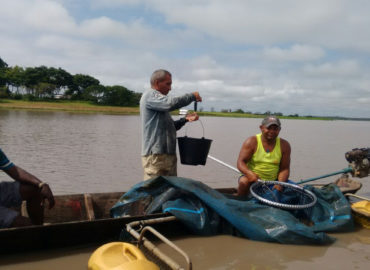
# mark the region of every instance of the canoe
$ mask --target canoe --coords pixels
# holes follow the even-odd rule
[[[112,192],[110,193],[93,193],[83,194],[61,195],[55,196],[55,207],[50,210],[45,208],[44,217],[44,225],[0,229],[0,254],[21,252],[25,251],[45,249],[75,246],[89,244],[101,244],[119,239],[120,234],[125,225],[133,221],[149,219],[168,216],[168,214],[135,215],[118,218],[110,218],[110,209],[125,192]],[[222,193],[236,193],[235,188],[218,189]],[[15,210],[20,211],[22,215],[27,216],[25,204],[20,208]],[[140,205],[134,205],[133,213],[141,213]]]
[[[138,219],[152,218],[158,216],[162,216],[165,214],[158,214],[138,217],[134,216],[118,218],[111,218],[109,214],[110,209],[125,192],[113,192],[111,193],[99,193],[83,194],[63,195],[55,196],[56,205],[52,210],[45,209],[44,216],[44,225],[0,229],[0,253],[10,253],[41,249],[63,247],[96,243],[102,243],[109,241],[117,240],[122,229],[128,223]],[[23,208],[15,210],[21,211],[22,215],[27,216],[24,203]]]
[[[33,250],[65,247],[89,244],[102,244],[119,239],[120,234],[127,224],[134,221],[165,217],[170,214],[135,215],[118,218],[111,218],[109,212],[112,207],[125,192],[112,192],[110,193],[99,193],[60,195],[55,196],[56,205],[52,210],[45,209],[44,225],[12,228],[0,229],[0,254],[11,253]],[[236,188],[219,188],[218,191],[225,194],[232,194],[236,193]],[[140,205],[134,205],[138,209],[133,209],[132,213],[143,213],[140,210]],[[23,204],[22,209],[15,209],[22,212],[22,215],[27,215]]]

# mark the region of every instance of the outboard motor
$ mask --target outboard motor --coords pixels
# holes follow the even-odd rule
[[[354,170],[351,172],[352,176],[361,178],[363,177],[367,177],[370,173],[370,148],[355,148],[345,153],[345,157],[348,162],[349,162],[349,166]]]

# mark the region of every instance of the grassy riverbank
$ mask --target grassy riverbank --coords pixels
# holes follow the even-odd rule
[[[204,116],[210,116],[225,117],[244,118],[262,118],[266,117],[266,115],[258,114],[238,113],[232,112],[198,112],[199,115]],[[310,120],[335,120],[331,117],[320,117],[302,116],[278,116],[278,118],[283,119],[291,119]]]
[[[30,101],[2,99],[0,101],[0,109],[22,109],[27,110],[50,111],[63,111],[83,113],[95,113],[118,114],[139,114],[139,107],[127,107],[109,106],[105,106],[95,105],[88,102],[80,101],[71,101],[59,100],[47,102],[48,101]]]
[[[61,111],[83,113],[93,113],[116,114],[139,114],[139,107],[128,107],[108,106],[104,106],[92,104],[88,102],[82,101],[74,101],[58,100],[47,102],[49,101],[28,101],[20,100],[0,99],[0,109],[34,110],[41,111]],[[197,112],[201,116],[229,117],[242,118],[262,118],[266,115],[249,114],[245,113],[223,112]],[[288,116],[279,116],[279,118],[286,119],[298,119],[321,120],[334,120],[330,117],[318,117]],[[176,110],[173,114],[179,114]]]

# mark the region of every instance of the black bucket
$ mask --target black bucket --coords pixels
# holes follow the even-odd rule
[[[183,137],[177,137],[178,141],[180,158],[181,164],[190,165],[205,165],[206,163],[212,140],[204,138],[204,129],[203,125],[200,120],[199,120],[202,125],[203,129],[203,138],[194,138],[185,136]]]
[[[205,165],[210,148],[212,140],[203,138],[193,138],[185,136],[186,137],[177,137],[178,141],[180,157],[181,163],[187,165]]]

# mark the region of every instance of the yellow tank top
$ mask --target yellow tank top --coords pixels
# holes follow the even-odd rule
[[[251,159],[247,164],[248,168],[254,172],[259,176],[261,180],[265,180],[272,181],[276,180],[278,175],[282,153],[281,155],[280,139],[278,136],[276,139],[276,143],[274,148],[272,152],[266,152],[262,144],[261,137],[262,134],[256,134],[257,142],[257,148]]]

